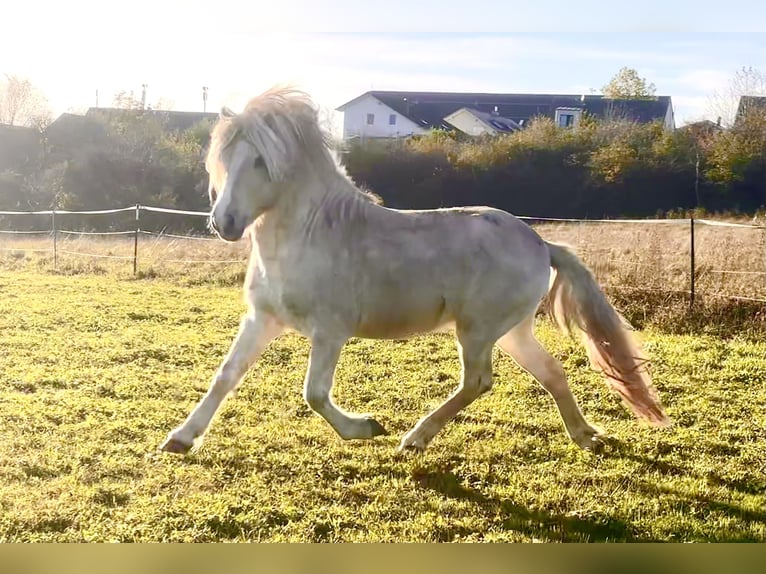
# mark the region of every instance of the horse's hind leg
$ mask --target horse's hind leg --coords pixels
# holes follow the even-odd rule
[[[374,419],[365,415],[358,415],[346,412],[334,403],[331,397],[335,369],[342,348],[346,341],[330,337],[312,337],[312,345],[310,353],[309,362],[304,384],[304,397],[309,406],[327,421],[343,439],[368,439],[387,433],[383,427]]]
[[[491,389],[493,383],[492,378],[492,352],[494,339],[485,334],[473,333],[462,330],[458,326],[458,345],[461,362],[461,380],[457,390],[437,408],[419,421],[403,438],[400,445],[400,450],[423,450],[439,431],[464,408],[471,404],[478,397]]]
[[[589,449],[595,446],[601,431],[586,421],[567,383],[566,375],[561,364],[542,347],[533,335],[534,315],[531,315],[499,339],[497,343],[500,348],[507,353],[526,371],[533,376],[554,399],[568,434],[572,440],[582,448]]]

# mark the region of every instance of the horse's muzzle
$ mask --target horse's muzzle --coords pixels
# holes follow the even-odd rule
[[[216,218],[211,216],[210,220],[211,226],[221,239],[232,242],[240,240],[244,232],[244,227],[240,226],[231,215],[225,215],[222,217],[223,221],[220,225],[216,222]]]

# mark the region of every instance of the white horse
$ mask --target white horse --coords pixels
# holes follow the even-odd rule
[[[581,333],[592,365],[600,370],[636,416],[660,427],[669,423],[654,390],[642,354],[622,318],[608,302],[590,272],[568,248],[543,241],[530,227],[504,211],[483,207],[413,211],[390,209],[377,204],[355,186],[331,152],[328,138],[318,124],[316,109],[307,95],[289,88],[275,88],[251,100],[240,115],[223,108],[213,133],[205,165],[210,177],[211,225],[222,239],[236,242],[248,231],[253,245],[243,292],[249,308],[228,354],[213,378],[210,388],[182,425],[169,434],[161,449],[183,454],[199,443],[220,405],[273,339],[289,328],[310,338],[311,350],[304,386],[304,400],[345,439],[369,439],[387,432],[373,417],[345,412],[331,398],[336,363],[348,338],[399,338],[455,327],[462,368],[459,387],[441,405],[419,421],[401,440],[400,449],[423,450],[448,421],[492,386],[492,351],[495,343],[551,393],[568,434],[578,446],[588,449],[597,445],[601,431],[586,420],[568,386],[561,364],[542,348],[532,333],[535,313],[546,292],[550,295],[552,313],[563,330],[573,328]],[[557,272],[551,284],[551,267]]]

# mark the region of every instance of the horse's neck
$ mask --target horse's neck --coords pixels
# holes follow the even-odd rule
[[[313,180],[309,183],[296,189],[291,204],[292,212],[289,217],[301,229],[321,222],[334,225],[341,224],[362,215],[366,207],[373,205],[354,185],[350,180],[341,173],[337,173],[336,177],[327,177],[321,180]]]
[[[304,178],[285,191],[283,198],[274,208],[263,214],[255,224],[253,239],[264,254],[275,254],[278,246],[300,242],[311,242],[329,233],[337,234],[345,228],[353,226],[365,218],[369,209],[376,206],[357,190],[349,179],[340,174],[336,180],[312,178]]]

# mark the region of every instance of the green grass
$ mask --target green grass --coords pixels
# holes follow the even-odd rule
[[[601,455],[580,451],[567,440],[551,399],[509,359],[496,351],[496,387],[446,427],[423,455],[397,454],[400,435],[455,387],[459,366],[452,337],[440,334],[407,341],[352,340],[345,349],[337,372],[336,400],[348,410],[374,413],[392,434],[369,442],[344,442],[302,402],[301,389],[308,349],[307,341],[291,335],[275,341],[213,423],[202,450],[183,458],[156,451],[168,431],[180,423],[200,397],[235,333],[243,307],[238,287],[182,284],[173,281],[6,270],[0,274],[0,541],[762,541],[766,538],[764,409],[766,341],[641,332],[654,364],[655,382],[675,425],[664,431],[638,425],[595,373],[588,370],[582,348],[541,320],[537,331],[546,346],[565,363],[573,389],[587,417],[614,437]]]

